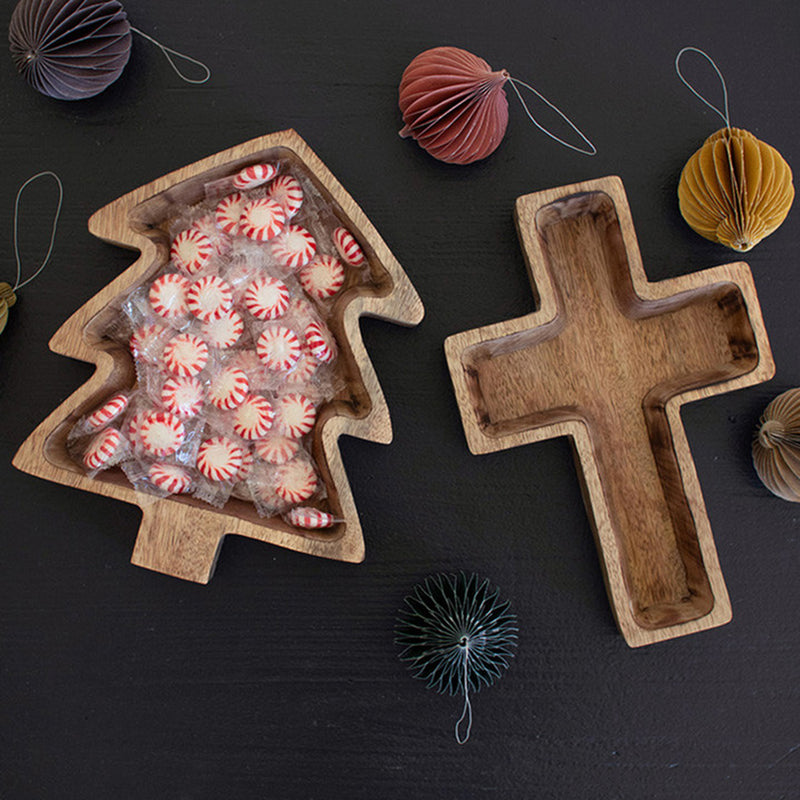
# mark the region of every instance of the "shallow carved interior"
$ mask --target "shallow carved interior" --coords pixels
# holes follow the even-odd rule
[[[131,288],[148,279],[168,262],[170,245],[169,222],[184,209],[205,199],[205,185],[238,172],[248,165],[280,160],[288,162],[292,171],[311,180],[337,218],[357,236],[369,263],[369,280],[357,284],[350,273],[332,308],[328,324],[337,339],[339,351],[336,367],[343,379],[344,387],[334,399],[319,409],[317,422],[312,433],[312,453],[326,488],[328,505],[337,517],[343,517],[337,488],[333,480],[322,442],[321,432],[326,420],[339,415],[360,419],[371,412],[371,401],[349,342],[344,334],[343,320],[346,307],[357,295],[384,296],[391,293],[394,285],[391,277],[358,229],[319,179],[293,150],[285,147],[275,147],[232,160],[172,186],[135,206],[128,215],[128,223],[133,230],[151,239],[157,246],[157,258],[132,280]],[[104,336],[108,323],[121,310],[113,300],[84,327],[84,338],[95,349],[108,353],[113,360],[114,366],[108,379],[52,431],[44,446],[44,457],[56,467],[83,475],[82,468],[69,456],[66,443],[68,434],[75,422],[116,391],[131,388],[136,380],[134,364],[128,349]],[[253,524],[314,539],[336,540],[345,534],[346,521],[326,530],[311,531],[290,527],[280,517],[260,518],[252,504],[231,497],[221,510],[189,496],[173,496],[165,500],[195,507],[211,513],[237,517]],[[126,489],[136,494],[124,474],[117,468],[100,472],[94,480]]]
[[[474,410],[485,435],[499,437],[570,421],[586,424],[622,558],[622,568],[636,622],[644,628],[659,628],[703,617],[714,605],[664,406],[679,394],[751,372],[759,362],[756,342],[741,292],[735,284],[724,282],[658,300],[643,299],[635,293],[616,210],[610,197],[601,191],[569,197],[540,209],[536,217],[536,231],[557,297],[558,312],[552,323],[473,345],[461,357]]]

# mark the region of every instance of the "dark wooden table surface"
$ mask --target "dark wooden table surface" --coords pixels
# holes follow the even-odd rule
[[[567,441],[562,439],[484,457],[469,455],[441,349],[446,335],[526,313],[533,303],[512,221],[513,199],[524,193],[609,174],[624,178],[649,277],[656,280],[736,259],[688,230],[676,208],[676,185],[682,165],[719,121],[680,85],[671,63],[681,45],[702,46],[715,57],[729,81],[732,118],[799,164],[800,6],[795,2],[546,3],[529,0],[495,3],[351,2],[127,2],[134,25],[209,62],[214,78],[202,88],[179,83],[155,48],[136,38],[129,67],[114,86],[95,99],[73,104],[49,100],[26,87],[7,57],[2,67],[1,280],[13,277],[11,233],[14,193],[25,178],[44,168],[60,173],[66,200],[52,265],[24,292],[0,341],[0,472],[3,488],[0,545],[0,787],[1,798],[628,798],[800,798],[798,507],[771,496],[753,473],[749,453],[752,431],[767,400],[799,382],[800,210],[749,256],[778,368],[771,383],[687,406],[683,414],[735,613],[729,626],[632,651],[615,629]],[[168,171],[259,134],[296,127],[365,210],[411,276],[427,307],[427,318],[416,331],[365,320],[363,333],[389,402],[397,436],[390,447],[343,439],[342,449],[368,542],[363,565],[334,564],[230,536],[211,585],[204,588],[136,568],[127,563],[140,516],[136,508],[18,474],[9,463],[26,434],[89,376],[89,366],[50,354],[46,342],[66,317],[132,262],[130,254],[90,238],[85,222],[95,208]],[[557,146],[529,125],[512,97],[508,136],[494,157],[468,168],[448,167],[397,136],[396,85],[407,62],[425,47],[459,44],[531,82],[565,109],[598,145],[599,156],[588,159]],[[472,740],[460,748],[451,734],[461,701],[427,691],[399,662],[392,635],[395,615],[410,587],[430,573],[463,569],[487,576],[510,598],[521,625],[518,653],[502,682],[476,696]],[[21,246],[29,264],[42,252],[53,190],[42,184],[24,198]]]

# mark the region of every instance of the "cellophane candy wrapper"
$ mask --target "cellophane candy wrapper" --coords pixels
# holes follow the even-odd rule
[[[90,476],[118,466],[136,489],[157,497],[188,494],[221,509],[231,497],[253,504],[260,516],[286,515],[292,508],[314,506],[325,510],[326,488],[310,449],[317,412],[345,388],[336,339],[329,326],[332,307],[342,292],[369,280],[368,263],[354,234],[346,229],[308,176],[285,160],[250,166],[205,186],[205,200],[173,216],[167,225],[171,244],[168,262],[154,265],[142,282],[105,308],[103,336],[128,348],[135,365],[136,383],[128,390],[112,393],[73,425],[68,438],[69,452]]]
[[[138,393],[135,389],[110,393],[90,411],[79,418],[71,427],[67,440],[68,447],[77,446],[78,450],[86,448],[78,442],[87,437],[92,437],[109,425],[115,425],[119,428],[119,423],[124,417],[126,411],[132,401],[134,402]]]

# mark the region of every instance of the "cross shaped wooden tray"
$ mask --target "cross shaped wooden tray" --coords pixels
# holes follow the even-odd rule
[[[204,584],[211,578],[224,535],[238,534],[313,555],[354,562],[364,558],[364,542],[358,515],[337,443],[340,434],[388,444],[393,435],[386,401],[361,337],[359,319],[363,314],[407,325],[416,325],[424,315],[422,303],[399,263],[361,209],[299,135],[290,130],[258,138],[216,154],[160,178],[116,200],[91,216],[89,231],[103,240],[142,252],[136,262],[69,318],[51,339],[50,348],[57,353],[97,365],[92,377],[44,420],[22,445],[13,462],[17,468],[49,480],[139,505],[144,513],[132,558],[134,564]],[[358,285],[346,285],[333,304],[329,324],[339,343],[339,361],[345,387],[334,400],[320,409],[311,447],[335,515],[344,521],[325,531],[303,531],[285,524],[279,517],[261,519],[252,505],[232,497],[221,510],[188,496],[175,496],[158,500],[134,490],[119,469],[106,470],[91,480],[67,452],[67,435],[77,419],[115,392],[132,387],[136,377],[128,349],[106,338],[103,332],[110,315],[119,312],[111,303],[165,263],[169,257],[168,220],[204,198],[204,185],[235,174],[248,165],[283,160],[311,180],[339,221],[356,235],[367,257],[369,280]]]
[[[724,624],[731,619],[731,609],[691,453],[679,414],[683,403],[769,380],[775,369],[750,270],[745,263],[734,263],[654,283],[645,276],[622,180],[609,177],[519,197],[516,204],[516,222],[539,310],[523,317],[449,337],[444,345],[468,444],[473,454],[488,453],[557,436],[571,436],[588,511],[602,559],[605,580],[618,624],[628,644],[638,646]]]

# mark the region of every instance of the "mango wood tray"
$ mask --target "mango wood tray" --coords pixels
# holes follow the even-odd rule
[[[96,212],[89,221],[89,232],[111,243],[142,252],[137,261],[68,319],[49,342],[54,352],[97,365],[92,378],[49,415],[23,444],[12,462],[17,468],[42,478],[139,505],[144,513],[132,557],[132,563],[192,581],[209,582],[224,535],[238,534],[313,555],[353,562],[364,560],[364,541],[358,515],[338,447],[337,438],[344,434],[388,444],[393,435],[386,401],[360,335],[359,316],[373,316],[408,326],[420,323],[425,310],[405,273],[366,216],[305,142],[292,130],[259,137],[168,174],[124,196]],[[158,500],[135,491],[120,470],[109,470],[90,480],[70,457],[66,447],[67,434],[75,421],[117,390],[130,387],[135,383],[134,364],[126,348],[103,337],[109,304],[168,261],[170,241],[166,223],[182,207],[204,200],[204,184],[232,175],[248,165],[283,158],[311,179],[340,221],[356,235],[369,261],[369,281],[343,289],[333,307],[329,324],[338,340],[346,388],[330,403],[321,408],[313,435],[312,451],[324,481],[332,511],[345,521],[326,531],[305,532],[287,525],[279,518],[261,519],[252,505],[232,498],[221,511],[185,495]]]
[[[520,318],[449,337],[444,345],[468,444],[473,453],[488,453],[557,436],[571,437],[588,511],[602,559],[605,580],[619,628],[633,647],[725,624],[732,615],[700,487],[680,415],[682,404],[767,380],[774,374],[774,365],[750,270],[745,263],[734,263],[655,283],[647,281],[621,179],[609,177],[519,197],[516,203],[516,222],[539,310]],[[537,531],[534,535],[558,535],[557,531]]]

